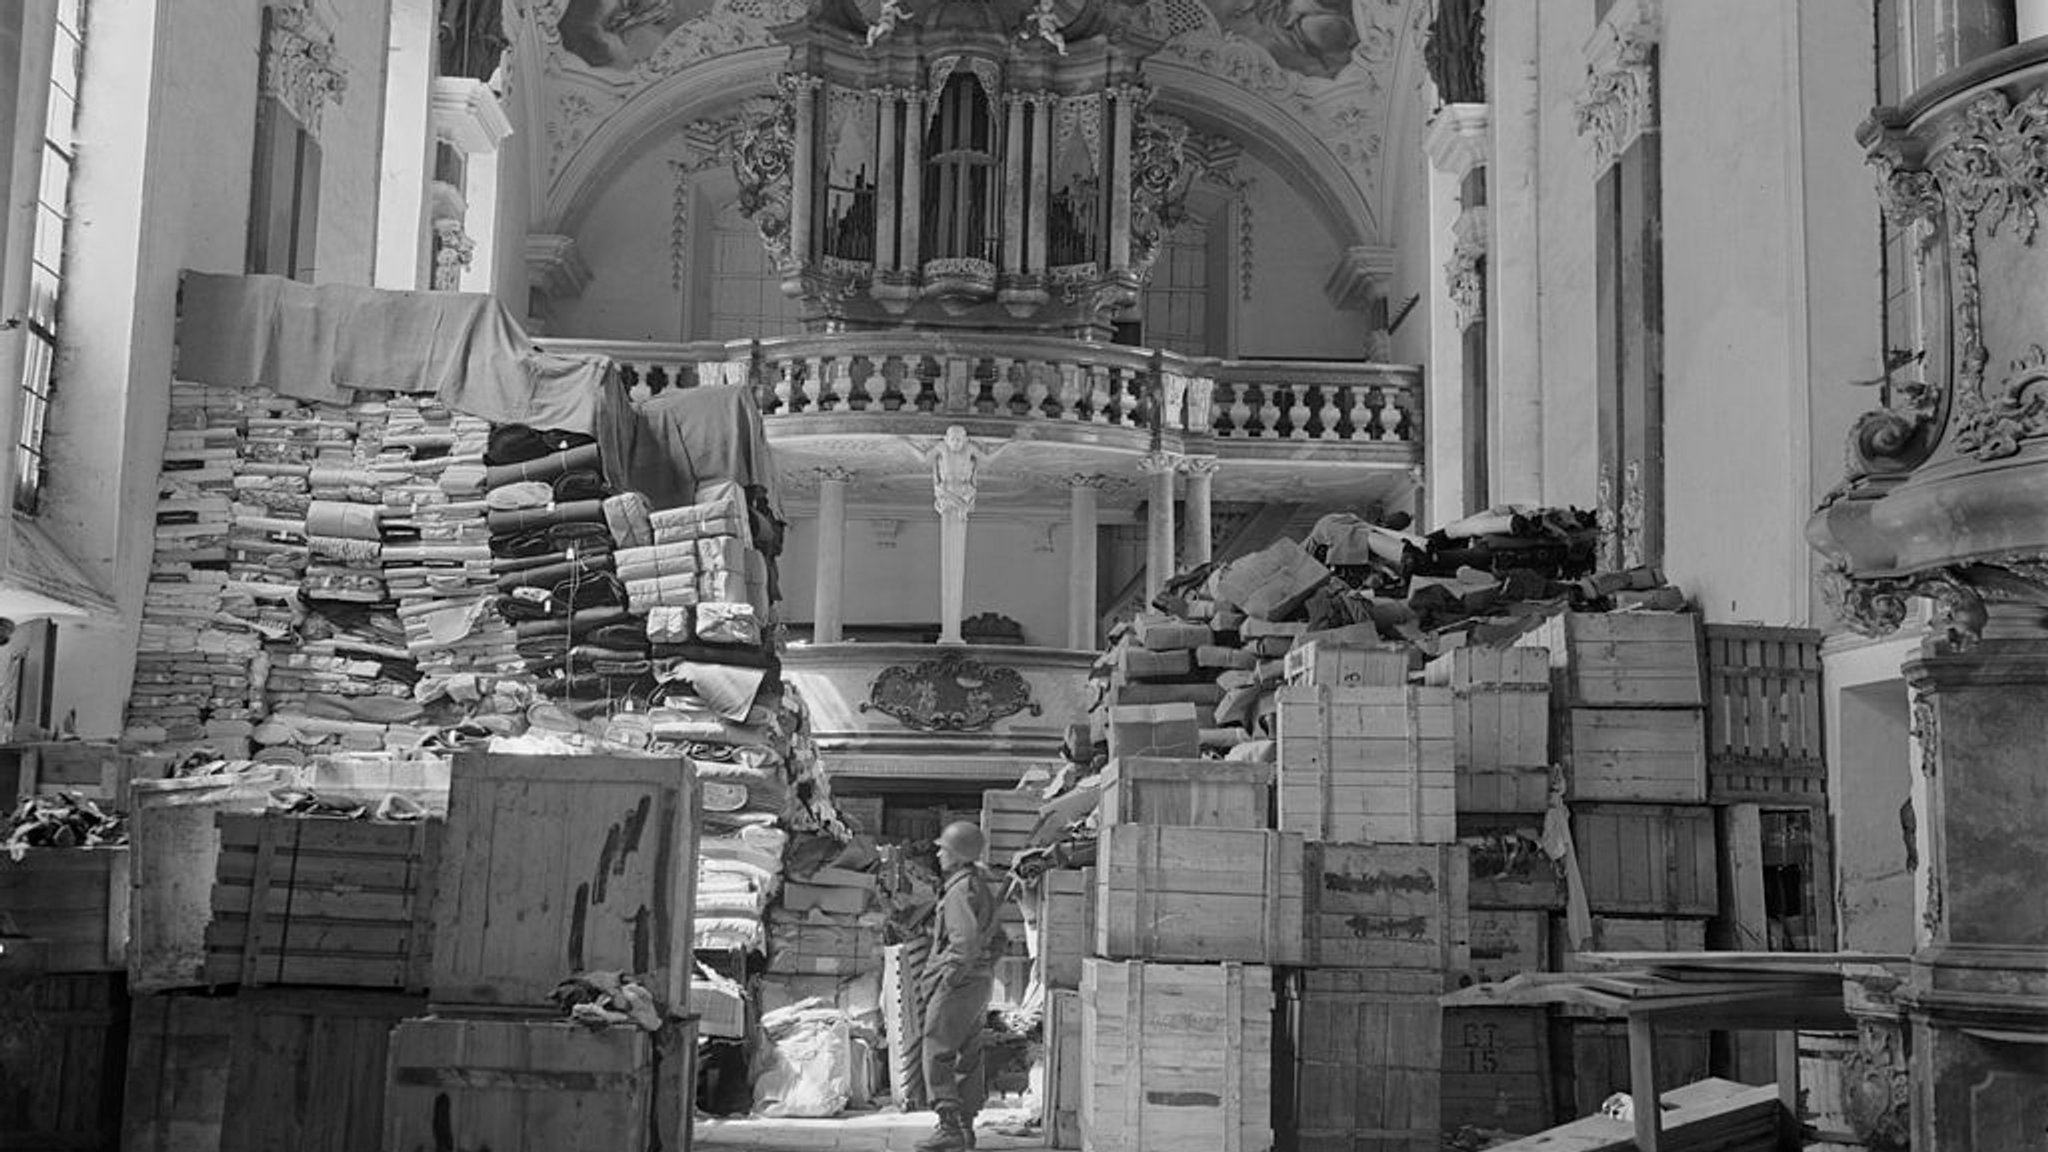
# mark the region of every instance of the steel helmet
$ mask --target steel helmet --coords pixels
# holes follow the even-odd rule
[[[968,821],[956,821],[945,828],[935,842],[938,846],[948,849],[963,860],[980,861],[986,849],[986,837],[980,826]]]

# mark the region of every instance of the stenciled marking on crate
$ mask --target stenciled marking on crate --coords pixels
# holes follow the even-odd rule
[[[1337,872],[1327,871],[1323,873],[1323,886],[1326,891],[1360,894],[1378,894],[1382,893],[1431,895],[1437,891],[1437,878],[1425,868],[1417,868],[1404,874],[1385,870],[1369,873]]]
[[[584,968],[590,912],[607,901],[609,877],[624,875],[630,858],[639,851],[652,810],[652,797],[643,795],[632,809],[608,828],[591,879],[578,884],[570,919],[569,957],[572,969],[579,971]],[[653,912],[643,902],[628,917],[632,925],[632,965],[635,972],[649,972],[653,967]]]
[[[1377,916],[1355,915],[1346,919],[1345,924],[1355,938],[1423,940],[1429,936],[1430,921],[1427,916]]]
[[[1172,1107],[1203,1107],[1210,1108],[1219,1107],[1222,1102],[1221,1095],[1195,1091],[1157,1091],[1147,1090],[1146,1095],[1146,1103],[1154,1105]]]

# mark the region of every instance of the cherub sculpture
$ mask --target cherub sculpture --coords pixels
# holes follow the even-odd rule
[[[879,40],[893,32],[900,22],[907,22],[913,18],[913,13],[899,0],[882,0],[882,4],[876,20],[866,31],[866,46],[872,48]]]

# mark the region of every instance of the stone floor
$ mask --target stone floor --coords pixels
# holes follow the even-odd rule
[[[694,1148],[706,1150],[734,1150],[738,1152],[907,1152],[934,1128],[932,1113],[905,1114],[890,1109],[867,1113],[852,1113],[823,1120],[723,1119],[700,1117],[696,1120]],[[1005,1135],[1005,1131],[1021,1131],[1005,1113],[986,1114],[977,1128],[978,1152],[1009,1152],[1020,1149],[1044,1149],[1042,1136]]]

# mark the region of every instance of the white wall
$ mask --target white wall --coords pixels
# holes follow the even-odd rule
[[[526,101],[515,95],[501,101],[513,131],[499,143],[498,159],[497,203],[493,294],[512,316],[524,319],[529,313],[529,280],[525,255],[526,241],[532,222],[529,164],[540,128],[528,122]],[[519,83],[536,84],[539,78],[520,78]]]
[[[1591,145],[1577,134],[1572,102],[1585,88],[1585,46],[1592,33],[1591,4],[1573,0],[1537,0],[1538,49],[1537,168],[1525,186],[1499,186],[1498,196],[1528,195],[1532,186],[1537,198],[1536,240],[1541,264],[1538,315],[1539,374],[1542,392],[1543,502],[1591,509],[1597,502],[1598,441],[1597,434],[1596,278],[1594,260],[1595,188]],[[1528,364],[1503,363],[1499,375],[1532,371]],[[1528,434],[1528,429],[1496,427],[1502,438]]]
[[[1282,178],[1247,156],[1239,160],[1241,170],[1256,181],[1249,197],[1254,258],[1251,300],[1235,300],[1239,354],[1244,358],[1295,357],[1357,360],[1364,354],[1368,320],[1363,312],[1341,310],[1332,305],[1323,289],[1343,250],[1335,238],[1322,229],[1310,207]]]
[[[671,283],[670,243],[675,184],[667,148],[651,147],[614,176],[573,233],[580,250],[594,277],[579,298],[559,303],[549,325],[553,336],[668,341],[682,339],[682,296]]]
[[[322,163],[315,275],[317,283],[370,284],[376,247],[375,238],[379,192],[390,21],[389,0],[349,0],[330,6],[342,19],[334,28],[337,52],[347,71],[347,89],[339,103],[330,102],[324,112],[320,136]]]

